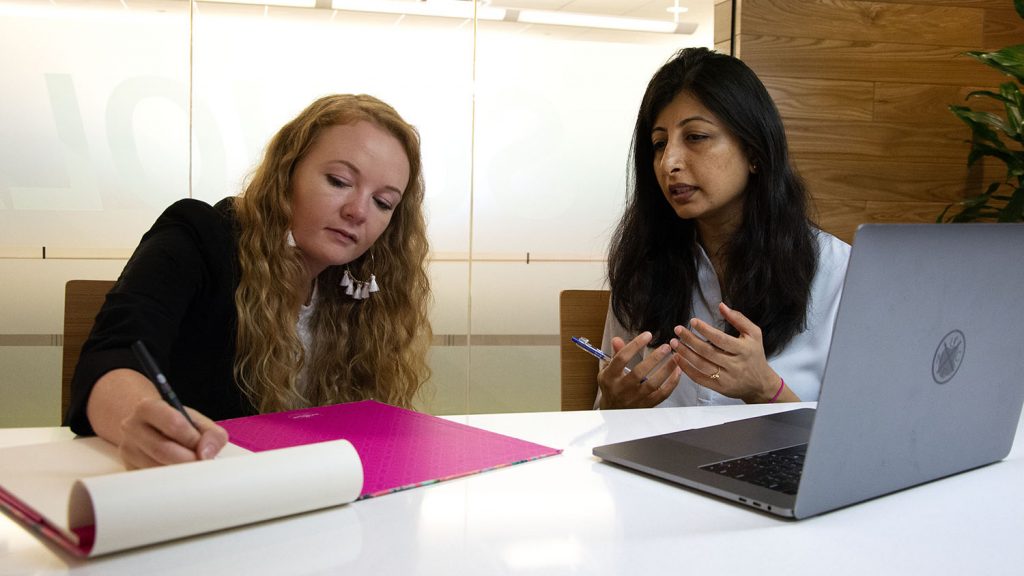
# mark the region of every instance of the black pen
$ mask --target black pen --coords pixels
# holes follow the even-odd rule
[[[140,340],[132,344],[132,349],[137,358],[142,364],[149,378],[153,381],[164,400],[181,413],[192,426],[198,431],[198,427],[189,415],[171,387],[167,379],[142,341]]]

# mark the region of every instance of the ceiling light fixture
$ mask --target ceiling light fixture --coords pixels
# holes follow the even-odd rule
[[[474,7],[472,2],[431,2],[427,1],[413,2],[406,2],[394,0],[331,0],[331,7],[336,10],[379,13],[470,19],[474,18]],[[480,4],[475,7],[476,18],[486,20],[502,20],[506,18],[506,10]]]
[[[511,17],[506,19],[527,23],[606,29],[645,32],[676,34],[691,34],[697,29],[697,23],[691,22],[676,22],[578,13],[534,10],[519,10],[515,18]]]
[[[272,6],[306,8],[316,8],[316,0],[214,0],[219,3],[242,4],[262,6]]]
[[[331,0],[331,7],[335,10],[439,17],[471,19],[475,16],[478,20],[501,21],[563,26],[677,34],[692,34],[697,28],[696,22],[674,22],[567,12],[505,9],[478,2],[475,8],[472,2],[431,1],[409,2],[394,0]]]
[[[679,14],[687,13],[690,9],[687,7],[679,5],[679,0],[674,0],[674,5],[666,8],[667,12],[678,15]]]

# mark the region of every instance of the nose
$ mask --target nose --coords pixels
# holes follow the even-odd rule
[[[342,216],[347,220],[356,224],[360,224],[365,221],[369,208],[369,204],[371,200],[371,194],[360,191],[356,191],[350,194],[341,207]]]
[[[660,164],[660,168],[665,174],[669,174],[681,171],[685,169],[685,159],[683,146],[675,143],[671,139],[666,142],[663,150]]]

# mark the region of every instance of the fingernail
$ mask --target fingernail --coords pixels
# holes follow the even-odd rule
[[[207,445],[201,448],[200,457],[203,460],[209,460],[213,458],[216,453],[214,447],[210,445]]]

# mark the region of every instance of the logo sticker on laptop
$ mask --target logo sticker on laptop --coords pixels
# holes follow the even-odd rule
[[[939,384],[944,384],[951,380],[960,368],[964,356],[966,343],[964,334],[959,330],[953,330],[944,337],[937,348],[933,358],[932,371],[935,382]]]

